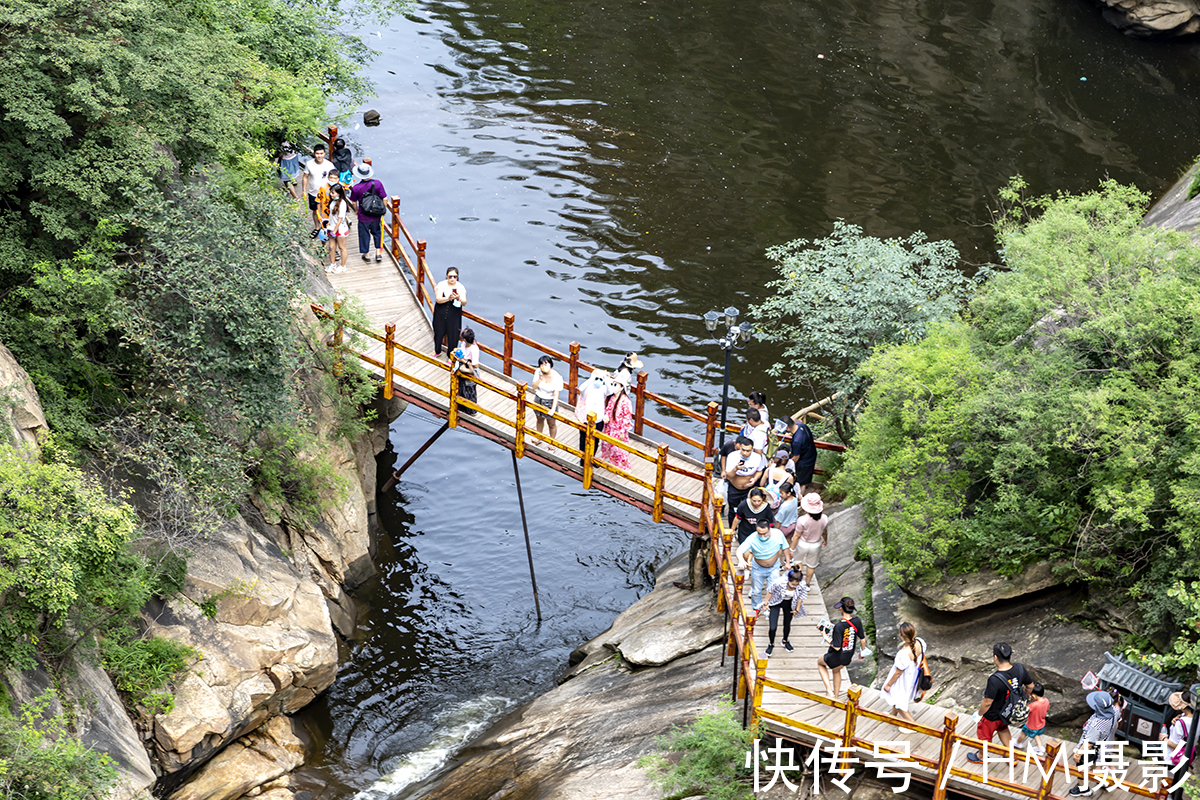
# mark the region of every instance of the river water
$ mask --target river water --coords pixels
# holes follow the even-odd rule
[[[1185,45],[1136,42],[1119,35],[1085,0],[762,0],[736,4],[653,0],[494,0],[490,2],[421,3],[389,25],[346,19],[380,55],[366,69],[378,88],[379,128],[346,125],[347,136],[373,163],[390,193],[402,195],[405,220],[415,235],[427,239],[433,269],[459,266],[473,310],[496,320],[511,310],[519,331],[560,349],[577,339],[586,359],[613,367],[627,349],[641,352],[655,390],[698,408],[720,392],[722,356],[697,319],[706,310],[757,303],[772,272],[762,252],[773,243],[824,236],[841,217],[878,236],[904,236],[916,229],[956,242],[969,267],[995,258],[987,207],[1010,175],[1022,173],[1035,192],[1088,190],[1106,175],[1160,195],[1200,150],[1194,131],[1200,112],[1200,58]],[[526,460],[521,469],[544,621],[535,618],[510,456],[487,441],[454,430],[441,439],[381,504],[380,578],[359,596],[370,609],[334,687],[304,715],[318,741],[312,771],[336,787],[325,796],[392,798],[504,712],[550,686],[572,648],[600,631],[651,585],[652,567],[687,544],[683,534]],[[776,350],[756,343],[734,357],[733,398],[765,388],[776,416],[813,398],[772,387],[764,373]],[[392,428],[392,443],[403,461],[437,428],[431,416],[411,408]]]

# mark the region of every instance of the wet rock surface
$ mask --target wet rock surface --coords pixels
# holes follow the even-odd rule
[[[696,652],[721,639],[725,628],[725,617],[715,611],[714,596],[710,589],[702,586],[692,591],[678,589],[672,583],[687,580],[688,554],[682,553],[672,559],[657,572],[655,589],[618,616],[610,628],[574,651],[571,656],[571,664],[587,666],[617,653],[628,663],[637,666],[660,666],[688,654]]]
[[[1106,20],[1128,35],[1140,38],[1170,39],[1194,35],[1200,31],[1200,4],[1195,0],[1100,0],[1105,7],[1104,16]]]

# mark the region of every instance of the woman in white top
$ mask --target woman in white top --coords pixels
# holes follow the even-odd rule
[[[478,404],[477,387],[474,382],[467,380],[465,376],[477,377],[479,373],[480,353],[473,328],[467,327],[461,331],[458,349],[452,354],[457,358],[454,369],[460,371],[460,377],[458,383],[458,396]],[[477,411],[459,403],[459,411],[471,415],[476,415]]]
[[[1193,699],[1190,692],[1176,692],[1171,694],[1168,701],[1171,708],[1181,713],[1166,727],[1160,738],[1167,742],[1168,758],[1172,766],[1171,785],[1181,784],[1179,778],[1186,770],[1190,762],[1186,749],[1188,736],[1194,721]],[[1175,800],[1182,795],[1181,791],[1170,794],[1171,800]]]
[[[459,339],[462,322],[462,309],[466,302],[466,287],[458,281],[459,273],[457,268],[450,267],[447,271],[445,280],[435,286],[435,303],[432,322],[435,347],[433,356],[440,357],[444,339],[448,353],[452,350]]]
[[[556,439],[556,422],[553,416],[558,410],[559,396],[565,385],[562,376],[553,369],[553,358],[543,354],[539,359],[530,387],[534,393],[535,405],[550,409],[548,413],[540,411],[535,406],[536,429],[539,434],[543,431],[544,423],[548,421],[549,435],[551,439]],[[534,438],[534,446],[540,446],[542,441]]]
[[[775,498],[772,504],[773,509],[779,507],[779,488],[781,484],[791,481],[792,476],[786,467],[790,458],[790,451],[780,448],[772,458],[771,463],[763,473],[760,484],[763,488],[769,489]]]
[[[915,627],[910,622],[904,622],[899,625],[901,644],[893,664],[892,671],[883,687],[885,699],[892,705],[892,713],[911,723],[916,722],[908,709],[915,695],[919,676],[921,658],[924,652],[924,643],[916,637]]]

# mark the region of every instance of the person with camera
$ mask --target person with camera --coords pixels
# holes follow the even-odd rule
[[[723,475],[727,484],[727,519],[731,521],[738,507],[750,492],[751,488],[757,486],[767,463],[760,453],[754,452],[754,442],[747,437],[739,435],[735,441],[735,449],[726,457],[723,467]]]
[[[865,636],[865,629],[861,619],[855,616],[856,604],[851,597],[844,597],[833,607],[841,611],[841,620],[827,628],[821,627],[825,640],[829,645],[829,651],[818,659],[817,664],[821,679],[825,687],[827,697],[836,700],[840,693],[841,677],[842,668],[847,667],[853,659],[859,643]]]

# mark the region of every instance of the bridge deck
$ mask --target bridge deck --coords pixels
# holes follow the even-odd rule
[[[334,287],[345,296],[359,298],[374,330],[382,331],[387,324],[395,324],[395,343],[431,356],[433,339],[431,322],[397,260],[388,252],[382,264],[366,263],[352,251],[345,272],[328,276]],[[664,480],[663,519],[689,531],[698,531],[703,482],[682,473],[705,474],[700,459],[669,449]],[[419,383],[449,388],[449,368],[443,363],[435,363],[396,350],[393,386],[405,399],[445,419],[449,410],[449,400]],[[578,453],[579,431],[559,421],[556,442],[533,445],[532,432],[535,426],[532,409],[528,413],[524,455],[582,481],[583,471]],[[515,450],[515,436],[511,421],[516,419],[516,401],[482,385],[478,387],[478,405],[511,422],[507,425],[481,414],[475,416],[459,415],[457,425]],[[606,469],[597,460],[592,486],[650,512],[655,502],[654,491]],[[631,457],[628,472],[653,487],[656,480],[657,441],[630,433],[629,446],[646,457]],[[349,346],[382,363],[384,359],[384,343],[349,331]],[[516,395],[522,381],[483,364],[481,368],[488,382]],[[564,401],[560,405],[560,415],[574,419],[574,408]],[[487,330],[475,329],[481,345],[487,344]],[[670,498],[672,494],[692,502]]]

